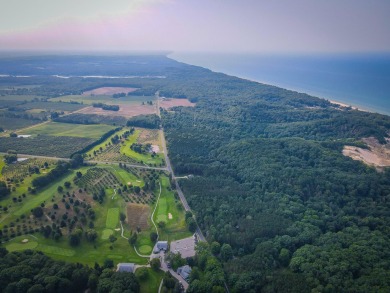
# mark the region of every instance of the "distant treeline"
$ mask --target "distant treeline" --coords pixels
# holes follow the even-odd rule
[[[101,103],[92,103],[93,107],[100,108],[104,110],[115,111],[119,111],[120,107],[117,105],[109,105]]]
[[[97,124],[120,125],[126,125],[127,120],[123,117],[119,116],[111,116],[105,115],[91,114],[87,114],[76,113],[72,114],[61,117],[54,119],[55,122],[69,123],[74,124],[84,124],[88,125],[93,124]]]
[[[152,115],[141,115],[133,117],[130,118],[127,122],[127,126],[140,127],[154,129],[159,129],[161,122],[160,118],[155,114],[150,114]]]

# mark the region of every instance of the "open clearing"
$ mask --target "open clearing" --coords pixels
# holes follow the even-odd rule
[[[190,100],[184,99],[166,98],[162,98],[160,101],[159,105],[164,109],[169,109],[169,108],[181,106],[186,107],[194,107],[196,104],[189,101]]]
[[[111,95],[120,93],[124,93],[126,94],[130,92],[133,92],[137,90],[137,88],[123,87],[102,87],[87,91],[86,90],[83,94],[84,96],[97,95]]]
[[[390,146],[389,141],[384,145],[380,144],[375,138],[371,137],[362,139],[370,149],[365,149],[353,146],[345,146],[343,150],[343,154],[352,158],[352,159],[361,161],[368,165],[373,166],[378,168],[390,166]]]
[[[83,109],[77,113],[88,114],[106,115],[115,116],[132,117],[140,115],[153,114],[157,113],[156,112],[156,107],[153,105],[123,105],[119,104],[120,109],[117,111],[113,111],[103,110],[103,109],[90,106]]]
[[[119,208],[110,208],[107,213],[106,223],[106,227],[108,228],[112,228],[113,229],[117,227],[119,220]]]
[[[99,138],[105,133],[114,128],[114,126],[104,125],[91,125],[75,124],[65,123],[52,122],[48,123],[42,124],[36,126],[20,132],[17,134],[32,135],[38,135],[61,136],[68,136],[90,138]]]
[[[143,231],[144,231],[150,228],[149,227],[148,221],[150,212],[150,208],[148,205],[129,203],[127,206],[127,215],[128,223],[130,227],[131,230],[136,230],[138,226]]]

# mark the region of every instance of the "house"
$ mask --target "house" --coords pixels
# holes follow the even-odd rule
[[[164,251],[164,252],[168,250],[168,241],[158,241],[155,246],[154,251],[154,253],[159,253],[160,251]]]
[[[135,264],[133,263],[119,263],[117,266],[117,272],[127,272],[134,273],[135,269]]]
[[[185,266],[179,267],[177,271],[177,272],[183,279],[188,280],[190,274],[192,270],[190,266],[186,265]]]

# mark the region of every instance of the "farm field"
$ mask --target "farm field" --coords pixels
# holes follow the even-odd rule
[[[73,124],[65,123],[49,122],[29,129],[18,132],[18,134],[29,135],[37,135],[60,136],[66,136],[79,137],[92,138],[96,139],[101,137],[102,135],[110,130],[115,128],[114,126],[104,125],[91,125]]]
[[[26,101],[39,100],[42,98],[46,98],[42,96],[30,95],[0,95],[0,100],[18,101],[22,102]]]
[[[137,116],[143,114],[155,114],[156,112],[156,106],[152,105],[131,105],[116,103],[113,105],[117,105],[119,106],[119,110],[118,111],[114,111],[104,110],[104,109],[91,106],[84,108],[78,112],[84,114],[101,115],[106,115],[124,117],[128,118],[131,117]]]
[[[21,118],[17,118],[0,116],[0,127],[4,129],[5,130],[15,130],[31,126],[42,123],[42,121],[38,120],[34,120]],[[6,135],[6,132],[1,134]]]
[[[124,87],[101,87],[86,91],[83,94],[83,96],[106,95],[110,95],[110,96],[114,94],[125,93],[125,94],[136,91],[137,89],[138,88]]]
[[[30,102],[26,103],[16,106],[17,109],[29,110],[30,109],[42,109],[48,111],[67,111],[72,112],[81,109],[85,107],[85,105],[59,102],[48,102],[39,101],[35,102]]]
[[[67,96],[63,96],[49,99],[53,102],[75,102],[82,103],[85,105],[91,105],[94,103],[100,103],[120,105],[126,105],[131,106],[142,105],[142,103],[146,103],[148,101],[153,101],[153,104],[157,99],[153,96],[129,96],[117,98],[113,98],[109,96],[103,95],[86,96],[84,95],[71,95]]]
[[[9,150],[14,150],[18,153],[23,154],[45,156],[53,157],[68,158],[74,153],[93,143],[96,139],[81,137],[72,137],[54,136],[38,135],[40,136],[26,138],[22,138],[0,137],[0,152],[6,152]]]

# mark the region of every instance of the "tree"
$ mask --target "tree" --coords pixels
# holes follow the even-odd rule
[[[9,193],[10,195],[10,191],[7,187],[7,184],[3,181],[0,181],[0,198],[7,196]]]
[[[77,229],[69,235],[69,242],[71,246],[78,246],[80,244],[82,232],[80,229]]]
[[[134,192],[138,194],[140,193],[141,189],[139,186],[135,186],[134,188]]]
[[[233,256],[233,252],[232,248],[228,243],[227,245],[226,243],[222,245],[220,251],[222,260],[226,261],[232,258]]]
[[[76,168],[83,165],[84,161],[84,159],[82,155],[80,154],[76,154],[72,156],[71,164],[72,168]]]
[[[89,242],[93,242],[97,239],[98,235],[96,231],[97,230],[92,229],[88,229],[85,233],[86,238]]]
[[[136,276],[138,280],[143,281],[147,279],[148,279],[149,275],[148,269],[145,267],[141,267],[136,270],[135,275]]]
[[[62,186],[58,186],[57,189],[58,192],[61,193],[63,192],[63,187]]]
[[[71,184],[71,183],[67,181],[65,182],[64,183],[65,188],[70,188]]]
[[[125,221],[126,217],[127,216],[123,213],[120,213],[120,220],[121,222]]]
[[[159,223],[158,221],[158,227],[162,229],[164,229],[166,227],[166,223],[164,221],[160,221]]]
[[[213,254],[213,255],[217,256],[220,252],[221,246],[218,242],[215,241],[211,243],[210,247],[211,251]]]
[[[156,242],[157,238],[158,238],[158,234],[155,232],[151,232],[150,235],[150,239],[153,243]]]
[[[129,241],[128,239],[130,245],[135,245],[135,244],[137,240],[137,234],[138,233],[134,232],[133,233],[129,239]]]
[[[196,231],[197,227],[197,225],[195,221],[191,216],[190,218],[188,218],[186,222],[187,222],[188,228],[190,232],[194,233]]]
[[[43,209],[41,207],[37,207],[32,210],[33,215],[37,218],[39,218],[43,216]]]
[[[112,243],[114,243],[117,239],[112,233],[109,237],[109,241]]]
[[[12,164],[12,163],[17,161],[17,155],[15,154],[6,154],[8,155],[4,155],[4,159],[7,164]]]
[[[158,258],[154,258],[150,261],[150,265],[153,270],[158,271],[160,269],[161,265],[160,259]]]

